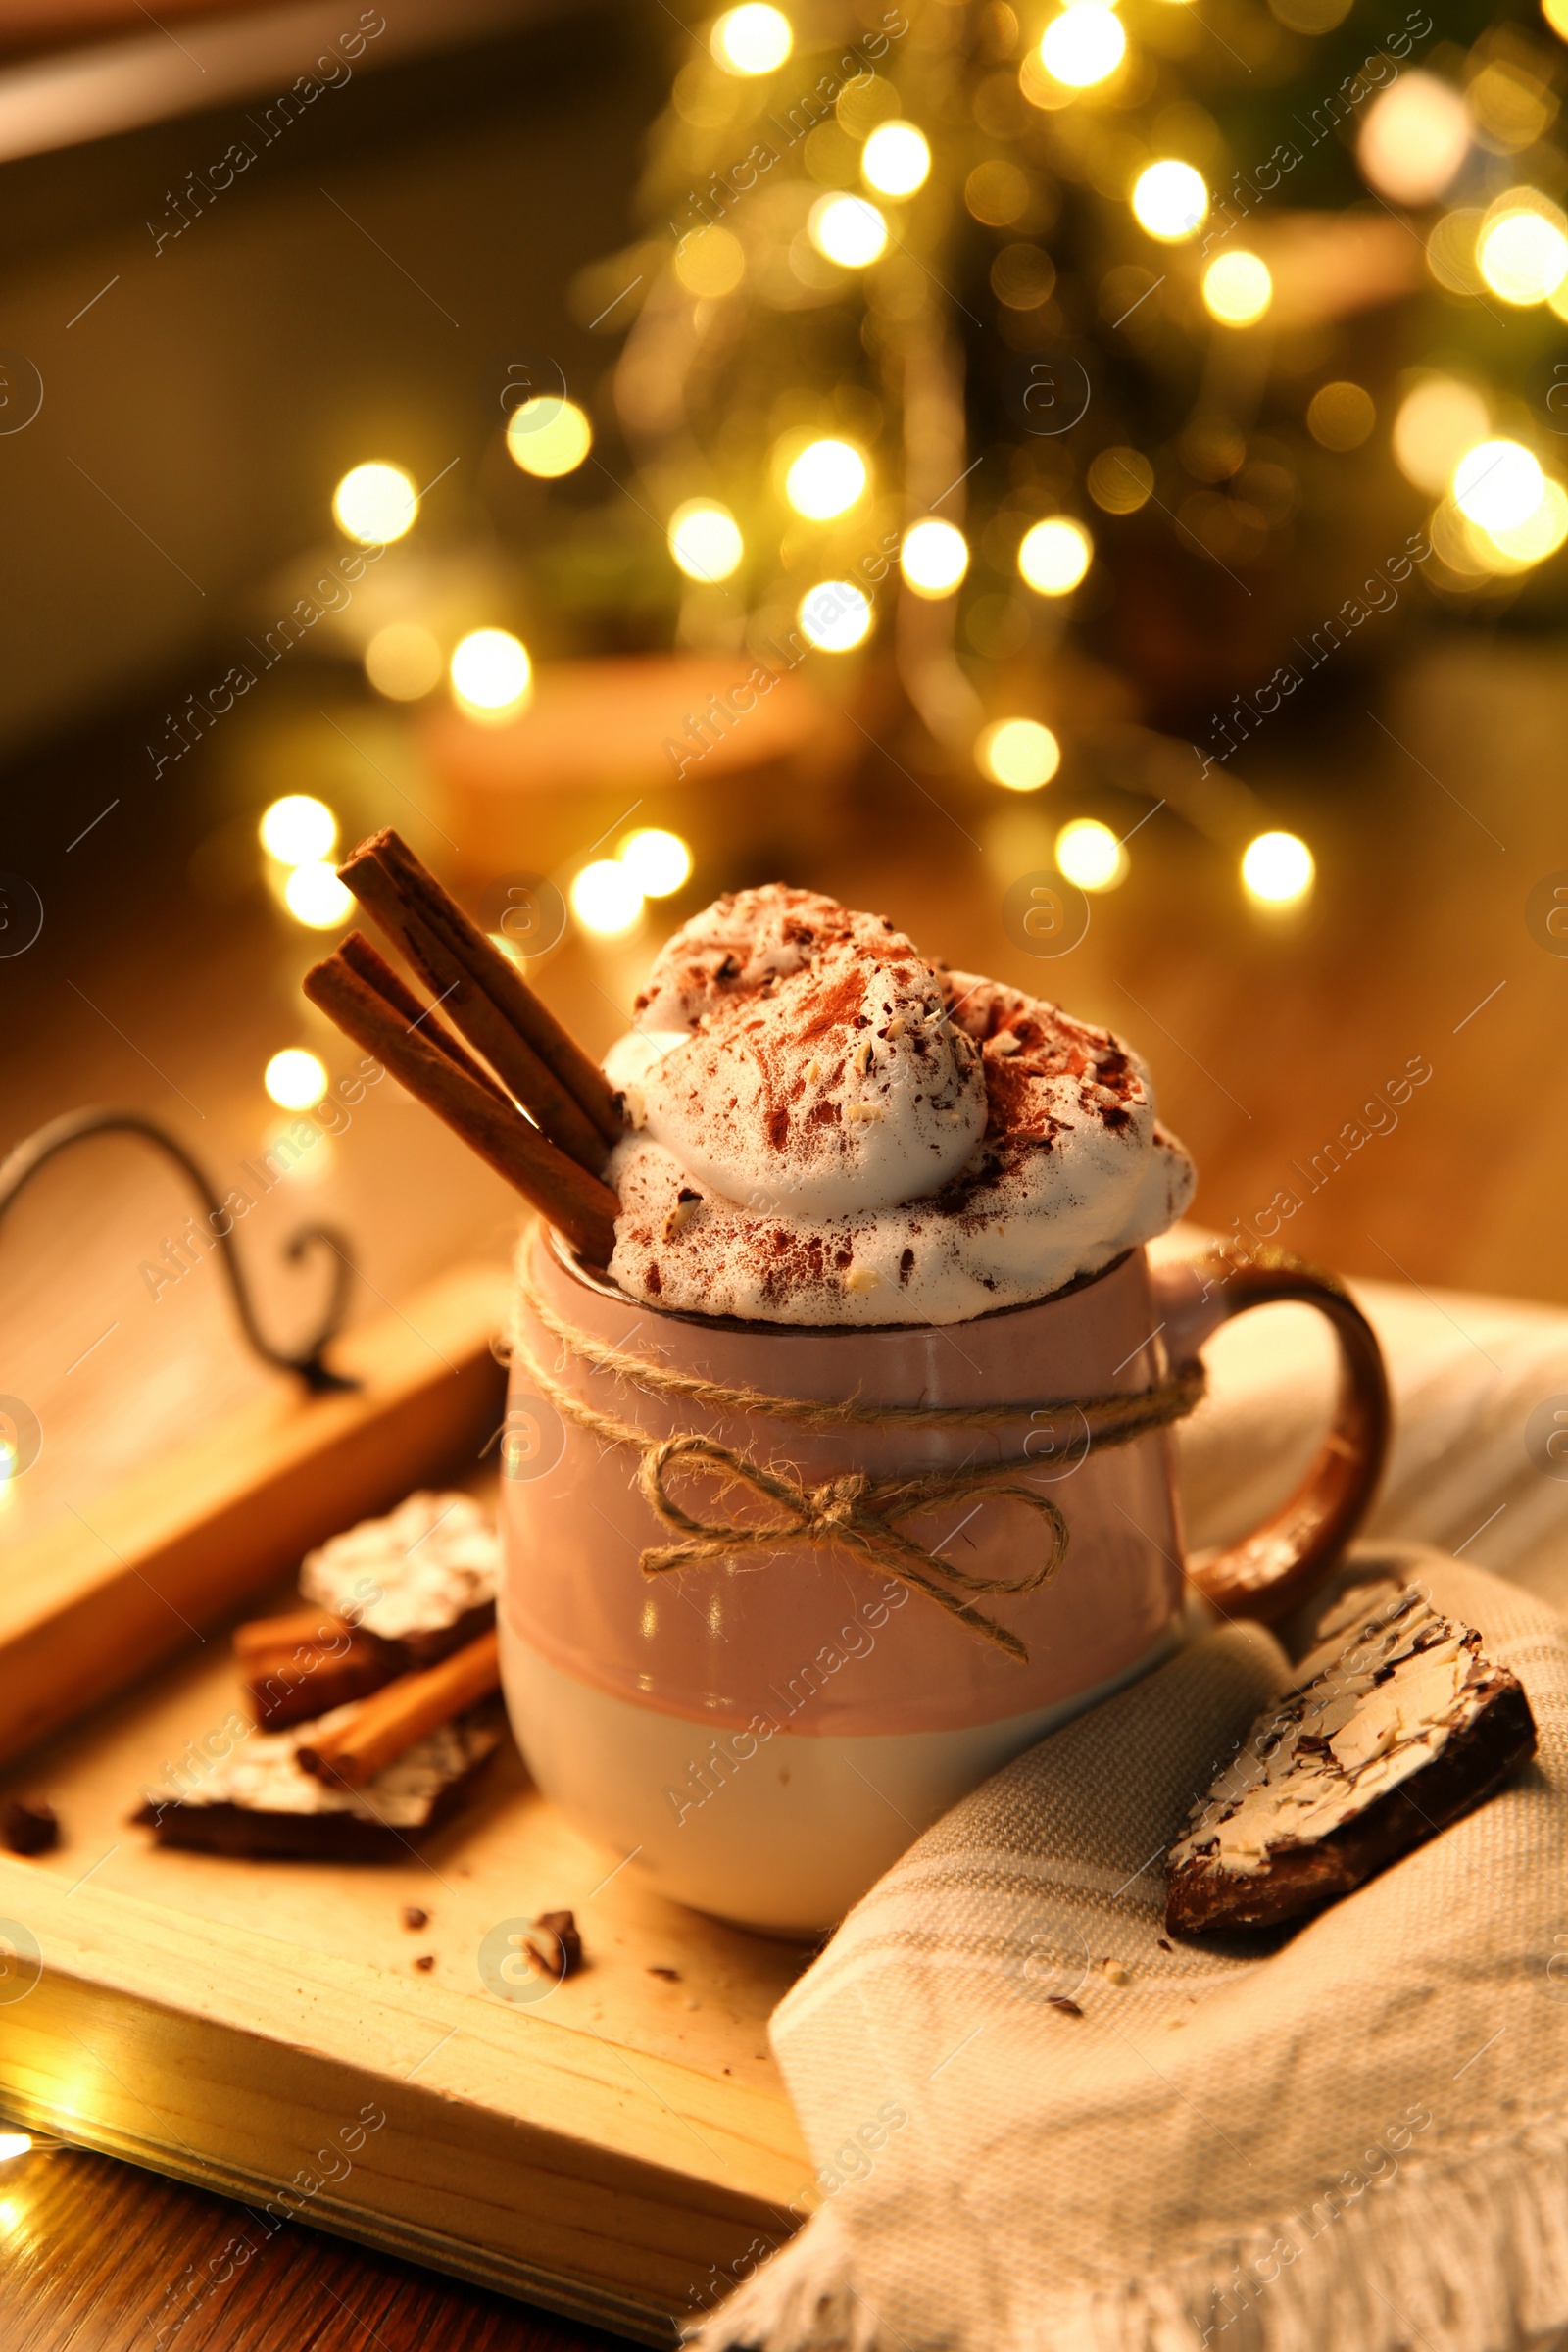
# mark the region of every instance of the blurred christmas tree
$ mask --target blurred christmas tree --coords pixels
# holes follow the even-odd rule
[[[648,236],[578,285],[585,321],[627,338],[613,377],[615,414],[684,582],[680,641],[748,651],[768,669],[837,654],[868,693],[889,680],[945,764],[1023,787],[1046,780],[1061,753],[1145,723],[1184,733],[1223,763],[1254,718],[1353,646],[1393,645],[1393,609],[1557,613],[1568,511],[1556,457],[1568,424],[1568,364],[1555,357],[1568,308],[1568,165],[1555,138],[1568,0],[1547,0],[1549,21],[1499,17],[1469,0],[1257,0],[987,1],[812,2],[808,12],[742,4],[695,40],[653,137],[644,192]]]

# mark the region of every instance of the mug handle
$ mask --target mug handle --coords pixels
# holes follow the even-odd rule
[[[1292,1612],[1322,1580],[1366,1514],[1383,1471],[1391,1432],[1391,1403],[1386,1370],[1376,1334],[1338,1279],[1280,1250],[1263,1250],[1245,1254],[1217,1250],[1201,1260],[1169,1262],[1150,1268],[1156,1309],[1164,1314],[1167,1350],[1173,1362],[1191,1360],[1222,1324],[1257,1306],[1286,1300],[1316,1307],[1332,1325],[1340,1350],[1340,1387],[1331,1430],[1304,1479],[1284,1504],[1248,1537],[1189,1566],[1189,1580],[1219,1612],[1273,1624]]]

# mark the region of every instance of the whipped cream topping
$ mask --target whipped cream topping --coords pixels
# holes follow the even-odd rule
[[[777,885],[724,896],[675,934],[657,959],[631,1030],[611,1049],[604,1067],[623,1098],[633,1131],[615,1148],[608,1174],[622,1201],[610,1272],[630,1295],[685,1311],[812,1325],[953,1322],[1046,1295],[1166,1228],[1189,1203],[1197,1177],[1185,1151],[1157,1122],[1148,1072],[1119,1040],[1016,991],[929,962],[890,922],[805,891]]]

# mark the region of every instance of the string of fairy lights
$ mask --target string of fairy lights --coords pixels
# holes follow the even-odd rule
[[[368,681],[389,700],[421,700],[447,674],[455,706],[478,725],[506,725],[521,714],[531,696],[534,670],[526,647],[511,631],[489,626],[462,635],[444,661],[436,636],[420,624],[399,620],[375,632],[365,653]],[[271,887],[289,913],[306,928],[335,929],[351,918],[354,904],[329,861],[339,828],[330,808],[310,796],[289,795],[266,809],[259,828]],[[572,877],[567,897],[580,926],[596,938],[620,939],[638,927],[647,900],[674,895],[692,871],[692,852],[679,834],[647,826],[629,833],[612,859],[593,859]],[[336,487],[332,513],[341,530],[361,544],[390,543],[405,535],[417,519],[418,500],[412,478],[395,465],[377,461],[357,466]],[[816,521],[835,517],[854,506],[866,488],[865,461],[847,441],[819,438],[786,454],[784,492],[797,514]],[[741,530],[729,509],[700,498],[680,502],[669,518],[668,551],[683,575],[710,584],[731,576],[745,554]],[[508,439],[526,470],[554,479],[579,466],[593,442],[588,417],[569,399],[543,396],[517,412],[524,423]],[[1060,747],[1049,727],[1017,716],[991,723],[977,749],[982,767],[1003,788],[1029,793],[1049,782],[1060,764]],[[1053,516],[1031,527],[1018,549],[1019,575],[1042,596],[1064,597],[1084,578],[1094,555],[1089,532],[1070,517]],[[968,545],[956,527],[929,517],[910,526],[901,545],[901,571],[912,595],[935,599],[953,593],[968,570]],[[1127,853],[1111,829],[1094,818],[1067,821],[1056,837],[1057,861],[1065,877],[1087,891],[1114,890],[1130,870]],[[1304,845],[1286,833],[1269,833],[1248,847],[1243,881],[1259,904],[1298,900],[1310,887],[1314,868]],[[283,1108],[307,1108],[324,1090],[325,1070],[314,1054],[288,1052],[269,1064],[267,1090]],[[866,631],[822,619],[819,597],[802,624],[819,651],[849,650]]]
[[[1005,0],[964,10],[931,0],[901,13],[909,40],[838,84],[812,77],[840,54],[819,21],[799,49],[795,24],[768,0],[746,0],[710,26],[708,59],[683,66],[650,173],[649,210],[675,205],[667,273],[687,299],[686,351],[667,333],[662,350],[697,389],[684,405],[652,379],[634,328],[617,392],[623,424],[651,414],[643,478],[661,486],[678,472],[738,472],[733,384],[704,354],[745,340],[724,313],[745,303],[752,335],[774,314],[839,302],[857,309],[886,420],[897,408],[897,330],[947,300],[973,319],[946,272],[956,244],[939,225],[963,214],[1005,238],[988,272],[1011,349],[1032,348],[1018,321],[1047,315],[1057,263],[1045,244],[1052,202],[1036,124],[1052,123],[1057,176],[1085,184],[1143,234],[1154,270],[1114,270],[1132,309],[1175,274],[1195,288],[1219,343],[1270,336],[1300,300],[1302,271],[1247,220],[1213,119],[1188,101],[1153,112],[1143,140],[1122,125],[1156,83],[1144,51],[1174,55],[1167,29],[1185,0],[1065,0],[1028,30]],[[1544,33],[1490,26],[1465,54],[1441,39],[1425,66],[1404,39],[1339,110],[1363,186],[1424,251],[1430,283],[1499,318],[1532,311],[1568,320],[1568,220],[1552,193],[1568,176],[1551,142],[1568,0],[1544,0]],[[1548,401],[1528,402],[1448,362],[1406,371],[1388,441],[1404,479],[1430,496],[1431,585],[1451,599],[1505,591],[1568,540],[1568,494],[1558,476]],[[901,586],[914,600],[954,601],[991,533],[919,512],[908,465],[855,433],[782,429],[761,468],[779,505],[822,531],[823,572],[793,600],[792,625],[816,650],[851,654],[881,624],[870,595],[831,565],[834,527],[883,512],[902,487]],[[686,493],[671,504],[671,554],[703,592],[740,572],[753,532],[773,541],[784,572],[800,568],[800,532],[778,526],[742,480],[740,499]],[[1058,500],[1015,538],[1016,578],[1036,598],[1069,603],[1096,564],[1098,524]],[[964,748],[982,775],[1011,791],[1037,792],[1058,773],[1062,746],[1044,718],[979,713]],[[1314,862],[1301,841],[1272,832],[1246,845],[1241,879],[1254,901],[1288,905],[1311,889]],[[1304,423],[1320,449],[1347,454],[1367,442],[1379,416],[1364,385],[1335,379],[1312,394]],[[1155,492],[1156,467],[1142,449],[1102,449],[1085,471],[1087,499],[1110,517],[1136,513]],[[1129,863],[1107,828],[1076,821],[1058,837],[1058,863],[1084,887],[1116,887]],[[1329,32],[1347,17],[1350,0],[1271,0],[1251,14],[1272,38]],[[1246,439],[1222,423],[1189,470],[1213,483],[1244,467]],[[838,86],[830,117],[805,134],[800,92]],[[755,605],[773,627],[765,544],[751,568]],[[1240,536],[1266,519],[1240,499],[1226,509]],[[993,149],[979,164],[955,127],[976,125]],[[936,236],[922,230],[922,190],[940,197]],[[970,619],[968,643],[984,663],[993,652]],[[707,399],[710,431],[693,433],[693,412]],[[643,299],[645,318],[661,309],[657,285]],[[1275,465],[1269,497],[1293,487]],[[1062,127],[1086,108],[1077,142]]]
[[[1004,339],[1024,354],[1057,278],[1036,163],[1041,122],[1060,146],[1083,114],[1081,179],[1192,286],[1221,346],[1269,335],[1288,289],[1265,234],[1232,222],[1240,177],[1193,127],[1201,110],[1165,107],[1144,140],[1127,132],[1131,90],[1190,0],[1054,0],[1028,31],[1007,0],[962,11],[942,0],[909,0],[903,52],[862,59],[807,131],[790,104],[841,51],[767,0],[742,0],[709,27],[704,54],[683,65],[650,176],[664,201],[686,179],[668,239],[643,245],[615,400],[681,591],[681,642],[760,647],[789,630],[831,662],[897,629],[897,598],[955,621],[978,564],[1006,568],[1011,594],[1069,622],[1101,558],[1101,534],[1155,495],[1157,454],[1128,444],[1100,449],[1082,469],[1081,497],[1057,484],[1036,513],[970,523],[960,503],[911,492],[907,455],[877,421],[901,403],[852,380],[789,387],[700,433],[685,380],[713,341],[744,352],[761,315],[846,312],[872,370],[951,299],[919,208],[991,228],[1001,242],[988,270]],[[1568,322],[1568,220],[1551,191],[1568,183],[1552,134],[1568,0],[1543,0],[1544,31],[1451,44],[1358,97],[1349,142],[1363,186],[1424,245],[1427,278],[1461,307]],[[1568,542],[1568,502],[1549,417],[1451,357],[1407,370],[1386,424],[1394,466],[1428,501],[1429,585],[1454,602],[1504,594]],[[472,725],[508,726],[526,710],[536,683],[528,647],[503,625],[471,627],[448,644],[425,621],[400,617],[377,629],[363,656],[368,684],[389,701],[413,704],[442,687]],[[267,877],[281,906],[307,929],[338,928],[353,907],[331,865],[338,819],[324,802],[290,794],[261,821]],[[693,862],[679,835],[642,827],[570,878],[568,900],[580,930],[610,940],[634,931],[649,901],[680,890]],[[1063,766],[1057,729],[1028,710],[987,710],[971,693],[960,750],[989,784],[1017,795],[1039,794]],[[578,471],[595,446],[590,413],[565,394],[529,397],[508,416],[506,450],[520,471],[547,486]],[[361,545],[395,543],[416,527],[420,499],[405,467],[376,459],[346,473],[331,502],[338,529]],[[1238,847],[1241,884],[1258,907],[1298,907],[1314,887],[1315,859],[1298,835],[1271,829]],[[1054,836],[1058,869],[1084,891],[1115,890],[1132,868],[1127,843],[1100,819],[1074,815]],[[1322,451],[1357,451],[1379,424],[1377,402],[1355,381],[1331,380],[1310,396],[1304,424]],[[281,1107],[307,1108],[326,1080],[318,1057],[294,1049],[270,1064],[267,1089]],[[1273,18],[1301,35],[1333,30],[1350,0],[1266,0]],[[782,169],[752,198],[732,158],[763,123]],[[982,24],[973,54],[917,37],[923,19]],[[874,533],[895,552],[888,597],[851,560]],[[1221,460],[1200,479],[1245,478],[1241,436],[1209,422]],[[1107,278],[1136,309],[1166,277],[1126,266]],[[952,135],[966,107],[992,141],[979,163]],[[966,666],[985,675],[993,649],[970,620]],[[676,342],[641,349],[648,323]]]
[[[1568,493],[1527,443],[1494,431],[1486,387],[1431,370],[1407,393],[1394,424],[1393,447],[1399,467],[1417,488],[1442,495],[1430,520],[1440,556],[1459,582],[1513,575],[1542,564],[1568,540]],[[1459,180],[1478,146],[1494,159],[1539,149],[1559,109],[1548,80],[1512,57],[1482,62],[1464,89],[1419,66],[1403,73],[1366,106],[1355,144],[1360,174],[1374,194],[1416,211],[1440,203]],[[1478,298],[1489,292],[1515,310],[1546,309],[1568,322],[1568,214],[1544,187],[1510,178],[1484,206],[1463,203],[1439,212],[1425,239],[1431,277],[1450,293]],[[931,174],[931,145],[914,122],[880,120],[861,145],[859,173],[870,194],[831,190],[811,205],[806,233],[817,252],[845,271],[865,271],[897,242],[884,200],[906,201]],[[1129,42],[1114,0],[1071,0],[1052,16],[1017,70],[1024,99],[1052,111],[1109,82],[1129,61]],[[1147,161],[1133,175],[1126,200],[1137,224],[1158,245],[1181,246],[1209,223],[1214,198],[1200,170],[1180,156]],[[710,43],[716,68],[740,78],[773,75],[793,53],[793,26],[768,0],[750,0],[717,19]],[[1274,276],[1260,253],[1229,244],[1202,271],[1200,294],[1210,319],[1234,330],[1261,325],[1275,304]],[[961,533],[915,524],[905,539],[904,577],[918,594],[952,594],[968,568]],[[675,271],[691,292],[711,300],[738,288],[746,266],[733,232],[707,229],[675,256]],[[1019,553],[1020,575],[1041,593],[1067,594],[1088,567],[1091,546],[1076,524],[1083,556],[1060,570],[1038,561],[1044,543],[1032,532]],[[1353,447],[1360,406],[1369,431],[1373,410],[1363,401],[1329,403],[1322,418],[1326,446]],[[851,125],[866,110],[871,74],[842,93],[836,113]],[[846,487],[843,505],[799,506],[808,514],[837,514],[864,490],[848,472],[854,451],[836,461]],[[1558,39],[1568,40],[1568,0],[1544,0],[1544,20]],[[1325,30],[1345,18],[1349,0],[1326,0],[1311,27]],[[708,507],[715,524],[734,527],[724,509]],[[730,568],[740,560],[738,532],[731,538]],[[990,219],[983,196],[969,209]]]

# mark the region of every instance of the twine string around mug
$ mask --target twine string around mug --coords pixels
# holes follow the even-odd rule
[[[651,1577],[799,1544],[816,1548],[837,1544],[911,1588],[1022,1664],[1029,1654],[1019,1638],[974,1604],[976,1594],[1021,1595],[1054,1577],[1068,1549],[1069,1532],[1058,1503],[1027,1481],[1041,1466],[1029,1453],[947,1469],[874,1477],[856,1471],[813,1484],[699,1432],[660,1438],[583,1399],[540,1362],[517,1327],[510,1350],[553,1408],[606,1445],[637,1452],[639,1487],[656,1516],[678,1540],[643,1549],[640,1566]],[[787,1397],[677,1372],[650,1358],[602,1342],[558,1313],[523,1270],[518,1298],[567,1359],[659,1396],[726,1416],[757,1416],[808,1430],[997,1428],[1041,1415],[1082,1417],[1086,1452],[1117,1446],[1191,1413],[1204,1392],[1205,1374],[1200,1361],[1183,1362],[1154,1387],[1134,1393],[973,1405],[887,1404]],[[982,1577],[906,1535],[895,1522],[976,1497],[1018,1500],[1043,1518],[1047,1540],[1039,1563],[1014,1578]],[[676,1501],[669,1479],[693,1470],[747,1489],[777,1515],[744,1523],[699,1516]]]

